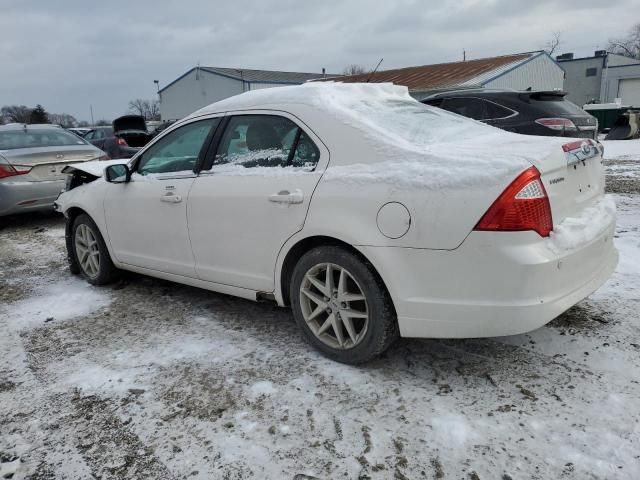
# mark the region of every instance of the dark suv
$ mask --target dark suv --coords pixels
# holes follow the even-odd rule
[[[523,134],[547,136],[560,136],[597,139],[597,120],[579,107],[565,98],[566,92],[554,91],[525,91],[475,89],[471,90],[459,90],[436,93],[422,100],[423,103],[441,108],[491,125],[505,130]]]

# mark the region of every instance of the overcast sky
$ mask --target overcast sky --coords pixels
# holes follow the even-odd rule
[[[334,0],[312,1],[299,0],[225,1],[202,0],[158,1],[1,0],[0,5],[0,105],[41,103],[49,112],[73,114],[78,120],[90,120],[90,104],[96,119],[110,119],[125,113],[129,99],[156,97],[154,79],[164,86],[195,65],[318,72],[324,67],[332,74],[353,63],[372,68],[383,57],[381,69],[461,60],[463,48],[467,50],[467,59],[541,49],[555,31],[562,31],[562,52],[571,51],[579,55],[590,55],[597,48],[605,48],[608,38],[618,35],[640,20],[637,0],[442,0],[435,2],[412,0]]]

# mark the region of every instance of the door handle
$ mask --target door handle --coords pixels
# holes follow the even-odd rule
[[[302,203],[304,199],[304,195],[300,189],[297,189],[291,192],[287,190],[284,190],[277,193],[269,196],[269,201],[275,203],[294,204],[298,204]]]
[[[182,201],[182,197],[180,195],[176,195],[172,193],[168,193],[163,196],[160,197],[160,201],[170,203],[178,203]]]

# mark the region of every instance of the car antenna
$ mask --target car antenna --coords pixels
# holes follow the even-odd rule
[[[383,58],[382,57],[374,69],[369,75],[365,83],[369,83],[371,79],[376,72],[383,60]]]

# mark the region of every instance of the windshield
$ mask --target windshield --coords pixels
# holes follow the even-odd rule
[[[30,148],[85,145],[89,144],[85,140],[73,134],[61,129],[26,129],[7,131],[0,131],[0,150],[6,150]]]
[[[580,107],[568,100],[567,100],[561,96],[540,94],[538,95],[532,95],[530,98],[531,104],[544,111],[554,115],[567,116],[586,116],[587,114]]]

